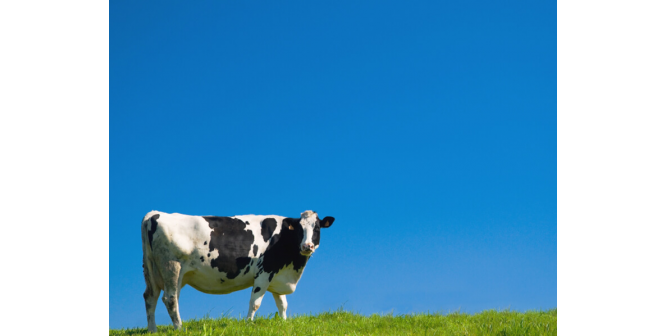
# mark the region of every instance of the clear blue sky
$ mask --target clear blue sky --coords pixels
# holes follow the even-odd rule
[[[342,307],[366,314],[461,310],[471,312],[494,308],[523,310],[557,307],[556,2],[532,1],[392,1],[190,2],[110,1],[110,197],[109,324],[111,328],[145,326],[140,220],[150,210],[200,215],[274,214],[295,217],[308,208],[337,219],[332,227],[322,232],[321,248],[310,261],[296,292],[288,297],[289,314],[327,311]],[[181,297],[181,317],[187,319],[230,312],[234,317],[246,313],[251,289],[227,295],[206,295],[186,286]],[[277,311],[272,298],[267,296],[258,313],[264,315]],[[159,324],[170,323],[162,303],[155,313]]]

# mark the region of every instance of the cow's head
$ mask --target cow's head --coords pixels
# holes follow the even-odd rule
[[[332,217],[328,216],[323,219],[319,218],[316,212],[308,210],[301,214],[300,223],[304,233],[300,247],[300,253],[305,256],[310,256],[319,247],[320,237],[320,228],[327,228],[331,226],[335,219]]]

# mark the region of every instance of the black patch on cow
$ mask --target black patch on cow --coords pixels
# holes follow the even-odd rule
[[[207,241],[206,242],[205,240],[204,245],[207,245]]]
[[[279,233],[271,237],[270,242],[269,240],[269,245],[267,246],[267,250],[268,249],[274,245],[278,242],[281,236],[281,234]]]
[[[203,263],[204,261],[204,257],[202,256],[201,255],[200,259]]]
[[[254,291],[254,293],[256,293],[260,291],[261,289],[261,287],[256,287]]]
[[[259,246],[255,245],[253,247],[253,255],[256,256],[257,256],[258,247]]]
[[[247,266],[243,274],[244,275],[245,275],[249,272],[250,268],[250,266]]]
[[[309,258],[300,254],[300,247],[303,236],[303,230],[299,219],[291,218],[285,218],[282,223],[281,234],[274,235],[271,239],[270,244],[263,256],[261,263],[258,265],[263,271],[271,273],[278,273],[282,268],[292,264],[295,271],[300,271],[305,265]],[[289,226],[293,226],[293,230],[288,229]],[[270,273],[270,278],[273,276]]]
[[[207,253],[207,257],[210,257],[210,253]]]
[[[265,218],[261,223],[261,231],[264,241],[266,242],[271,238],[273,233],[275,230],[277,225],[277,221],[273,218]]]
[[[221,278],[220,280],[222,284],[223,282],[224,284],[225,280]]]
[[[211,264],[212,268],[217,268],[221,272],[225,272],[228,279],[232,279],[238,276],[243,269],[249,264],[252,259],[248,256],[254,241],[253,232],[245,230],[246,224],[242,221],[238,219],[229,217],[223,217],[205,216],[204,219],[208,222],[211,229],[209,251],[218,250],[219,254],[217,258],[211,260]]]
[[[152,247],[153,236],[157,228],[157,220],[160,216],[160,214],[154,214],[150,219],[151,226],[150,229],[146,230],[148,231],[148,238],[151,249]]]
[[[276,273],[272,273],[274,272],[270,273],[268,280],[270,282],[271,282],[273,278]]]

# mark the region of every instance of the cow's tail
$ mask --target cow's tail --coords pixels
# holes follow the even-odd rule
[[[143,218],[141,226],[143,257],[143,270],[147,288],[144,297],[152,297],[160,293],[162,281],[153,256],[152,245],[152,236],[155,232],[157,228],[157,219],[159,216],[159,212],[155,211],[151,211]]]

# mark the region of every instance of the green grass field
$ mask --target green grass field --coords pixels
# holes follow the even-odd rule
[[[511,311],[502,311],[490,310],[475,314],[454,313],[446,314],[379,315],[365,316],[341,310],[314,315],[298,315],[289,317],[287,321],[275,317],[265,317],[257,316],[252,322],[241,319],[230,318],[190,320],[184,322],[182,331],[175,331],[171,326],[158,326],[158,335],[297,335],[301,336],[310,335],[557,335],[557,309],[543,311],[531,311],[523,313]],[[146,327],[133,329],[110,330],[110,336],[138,335],[147,333]]]

